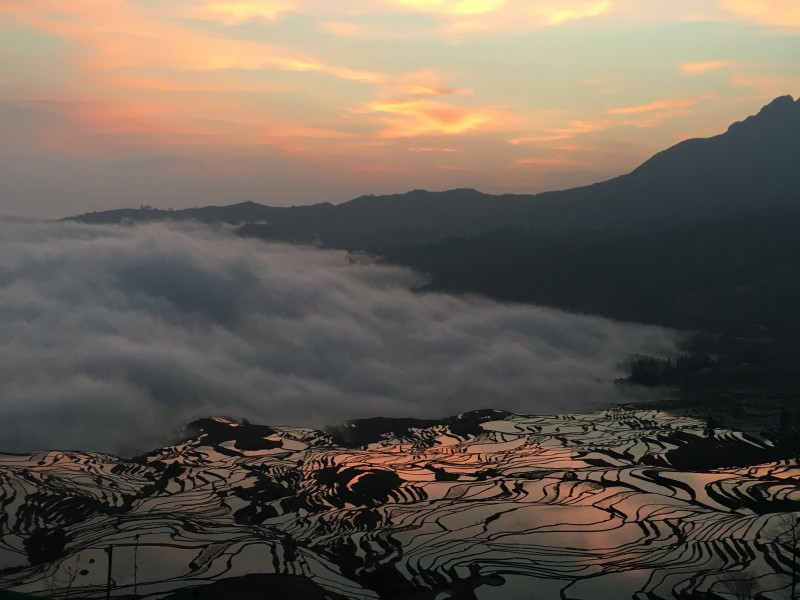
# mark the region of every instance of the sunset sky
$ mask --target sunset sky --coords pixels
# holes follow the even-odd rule
[[[800,3],[796,0],[343,0],[0,0],[0,212],[47,216],[143,204],[174,208],[251,200],[277,205],[343,201],[362,194],[473,187],[489,192],[534,192],[588,183],[629,171],[655,152],[685,138],[717,134],[780,94],[800,94]]]

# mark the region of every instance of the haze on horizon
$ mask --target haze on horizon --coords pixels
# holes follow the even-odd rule
[[[5,142],[0,148],[0,212],[51,217],[144,203],[173,208],[254,200],[277,205],[345,200],[361,194],[473,186],[487,192],[534,192],[589,183],[629,171],[655,152],[686,138],[717,134],[775,96],[800,90],[800,9],[794,0],[537,0],[368,0],[332,3],[319,0],[266,0],[255,2],[215,0],[36,0],[29,2],[0,2],[0,124]]]

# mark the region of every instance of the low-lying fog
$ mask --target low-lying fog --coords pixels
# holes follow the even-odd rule
[[[593,409],[620,399],[612,380],[621,375],[619,364],[632,353],[668,353],[674,351],[675,334],[662,329],[621,323],[530,306],[506,305],[480,299],[413,293],[423,278],[405,269],[349,263],[346,253],[242,240],[227,228],[164,225],[99,227],[70,223],[35,223],[0,220],[0,451],[29,451],[37,449],[88,449],[133,453],[169,442],[177,429],[201,416],[225,415],[273,425],[290,424],[318,427],[338,420],[375,416],[441,417],[476,408],[490,407],[525,413],[548,413]]]

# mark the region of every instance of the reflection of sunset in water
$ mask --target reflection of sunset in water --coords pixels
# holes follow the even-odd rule
[[[657,411],[619,409],[600,413],[534,417],[484,410],[439,421],[370,420],[345,424],[326,433],[293,427],[270,428],[211,418],[196,423],[188,440],[131,461],[100,454],[56,452],[0,458],[4,512],[1,567],[18,567],[0,578],[1,586],[35,593],[84,571],[72,584],[89,598],[103,595],[103,548],[118,545],[113,574],[117,593],[154,594],[252,573],[303,575],[334,597],[379,598],[382,578],[420,594],[473,593],[480,598],[528,598],[533,588],[541,598],[619,598],[647,592],[653,598],[668,598],[681,590],[714,591],[723,575],[746,566],[766,575],[759,580],[779,589],[789,585],[786,548],[774,542],[780,528],[779,501],[800,501],[800,492],[791,480],[800,470],[794,462],[706,472],[680,470],[670,465],[676,449],[698,443],[763,451],[766,443],[732,430],[718,429],[713,438],[704,437],[704,420]],[[64,545],[53,561],[29,567],[27,554],[35,544],[32,523],[43,523],[52,537],[60,524]]]

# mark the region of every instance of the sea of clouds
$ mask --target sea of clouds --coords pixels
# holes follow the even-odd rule
[[[0,451],[20,452],[41,449],[87,449],[132,453],[167,443],[183,425],[200,416],[224,415],[272,425],[291,424],[317,427],[340,420],[374,416],[442,417],[472,409],[491,407],[525,413],[549,413],[594,409],[621,398],[612,380],[622,374],[619,364],[633,353],[669,354],[675,350],[676,334],[659,328],[620,323],[531,306],[501,304],[483,299],[413,292],[425,279],[409,270],[372,264],[352,264],[345,253],[239,239],[229,228],[156,224],[131,227],[17,221],[0,218]]]

